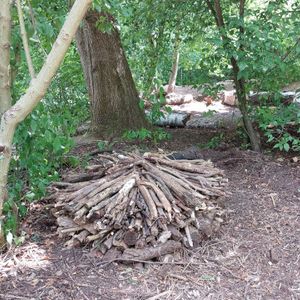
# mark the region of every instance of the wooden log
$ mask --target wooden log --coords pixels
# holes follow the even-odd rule
[[[171,236],[174,241],[179,241],[183,240],[183,236],[180,232],[177,227],[172,224],[169,224],[167,227],[169,231],[170,231],[172,236]]]
[[[163,207],[162,203],[159,200],[157,196],[153,190],[150,185],[147,185],[147,182],[143,181],[143,184],[146,186],[151,187],[148,190],[152,199],[153,200],[155,204],[157,209],[161,208],[162,207]]]
[[[87,173],[76,174],[65,176],[63,179],[65,184],[66,183],[77,183],[82,182],[99,179],[103,177],[105,174],[104,170],[101,171],[103,172],[98,171],[100,172],[96,174],[92,173],[93,174]]]
[[[77,211],[74,215],[74,220],[77,224],[81,224],[86,222],[83,217],[88,211],[89,210],[85,207],[83,207]]]
[[[217,168],[212,167],[208,169],[207,167],[202,164],[200,165],[196,165],[190,162],[180,161],[180,162],[172,160],[163,159],[158,157],[153,157],[150,156],[146,157],[146,160],[157,162],[179,170],[191,172],[193,173],[208,174],[211,176],[219,175],[223,175],[223,171]]]
[[[136,209],[136,201],[138,193],[138,189],[137,187],[133,187],[133,188],[130,192],[128,198],[129,196],[129,210],[128,212],[129,216],[132,216],[134,213]]]
[[[58,230],[59,234],[63,235],[76,232],[80,231],[84,228],[81,226],[73,226],[75,227],[65,228],[64,229],[60,227],[59,229],[58,227]]]
[[[124,184],[126,179],[125,178],[121,178],[123,179],[119,180],[112,186],[107,187],[107,188],[100,193],[98,194],[94,197],[88,200],[87,202],[83,203],[82,204],[89,208],[91,208],[96,205],[103,200],[110,197],[112,195],[116,193],[122,188]],[[76,208],[75,210],[77,210]]]
[[[192,240],[189,228],[189,227],[188,225],[184,227],[188,243],[191,248],[193,248],[194,244],[193,245],[193,240]]]
[[[66,228],[72,228],[77,226],[78,225],[74,222],[72,218],[65,216],[58,216],[56,220],[59,227]]]
[[[139,234],[134,230],[128,230],[124,233],[123,240],[126,244],[126,245],[131,246],[137,245],[136,244],[139,238]]]
[[[158,215],[156,206],[149,192],[145,186],[140,183],[140,181],[138,181],[138,187],[148,208],[150,213],[149,218],[151,219],[149,220],[157,219]]]
[[[100,232],[94,235],[91,235],[86,238],[87,242],[90,242],[103,238],[103,237],[111,232],[111,229],[107,229],[103,230]]]
[[[188,190],[192,190],[200,192],[204,195],[215,196],[222,196],[222,193],[216,189],[210,189],[201,187],[196,183],[193,184],[193,183],[182,176],[177,172],[170,168],[166,167],[159,167],[159,169],[168,173],[173,176],[175,176],[177,181],[180,180],[183,187]]]
[[[132,178],[131,178],[124,183],[121,189],[119,189],[118,194],[114,201],[111,201],[109,205],[106,208],[106,215],[110,213],[113,208],[117,207],[117,211],[123,210],[124,208],[124,207],[128,201],[128,195],[129,193],[136,183],[136,178],[134,177]]]
[[[206,199],[206,197],[198,193],[191,191],[188,190],[184,188],[179,184],[181,184],[174,176],[168,175],[162,171],[157,168],[154,167],[148,163],[144,163],[144,167],[150,172],[161,178],[164,182],[169,188],[171,190],[178,196],[178,198],[185,202],[188,206],[194,207],[198,205],[199,204],[199,200],[204,199]]]
[[[167,241],[167,242],[156,247],[150,247],[142,249],[136,249],[130,248],[125,250],[120,258],[120,260],[140,260],[145,261],[149,260],[163,256],[167,254],[173,253],[178,250],[182,247],[180,242],[172,241]]]
[[[93,182],[89,185],[75,192],[70,195],[69,196],[67,200],[68,201],[74,204],[77,204],[74,209],[75,211],[79,209],[84,205],[86,201],[85,197],[91,198],[95,195],[99,193],[117,182],[120,181],[127,176],[130,172],[131,171],[125,172],[125,173],[121,171],[115,173],[108,176],[106,176],[94,182]],[[79,201],[83,199],[85,200],[81,201]]]
[[[90,235],[90,232],[87,230],[83,230],[78,234],[73,236],[72,241],[73,239],[73,245],[76,246],[74,247],[79,246],[85,242],[88,235]]]
[[[88,220],[92,219],[95,214],[99,216],[99,217],[103,217],[105,214],[102,215],[98,213],[104,208],[112,201],[114,201],[114,197],[115,199],[117,196],[117,194],[113,196],[102,201],[93,207],[89,209],[89,211],[86,217]]]
[[[170,214],[172,210],[172,209],[171,205],[169,201],[166,197],[164,193],[154,184],[152,182],[148,182],[142,181],[141,183],[146,186],[151,187],[151,188],[155,193],[157,195],[158,199],[160,202],[163,208]]]

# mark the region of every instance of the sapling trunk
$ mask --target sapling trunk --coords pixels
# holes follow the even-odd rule
[[[13,136],[17,125],[21,122],[28,116],[45,94],[50,84],[53,77],[58,69],[73,38],[81,21],[85,15],[92,1],[93,0],[76,0],[51,50],[41,70],[36,78],[32,79],[29,87],[24,95],[8,110],[2,115],[0,127],[0,242],[4,242],[2,209],[7,193],[7,178],[11,156]]]
[[[10,15],[11,1],[9,0],[1,0],[0,3],[0,118],[4,112],[11,106],[10,75],[10,49],[11,27],[11,13]]]
[[[173,56],[172,70],[170,76],[167,91],[167,93],[173,93],[175,90],[177,76],[178,72],[179,60],[180,55],[179,48],[180,43],[178,38],[175,42],[175,44]]]
[[[252,123],[248,113],[247,101],[246,94],[245,81],[243,78],[239,78],[239,70],[238,62],[235,57],[231,56],[230,61],[232,66],[233,74],[233,78],[235,83],[238,100],[240,109],[242,114],[244,126],[246,130],[253,150],[259,152],[261,151],[260,146],[260,140],[259,136],[255,131]],[[223,16],[222,9],[221,5],[219,0],[214,0],[211,2],[210,0],[206,0],[207,5],[213,16],[220,33],[221,38],[223,42],[223,46],[226,51],[229,51],[230,47],[229,46],[231,42],[226,34],[225,30],[226,28]],[[239,13],[240,23],[239,30],[242,37],[244,34],[244,28],[243,23],[245,7],[245,0],[240,0],[239,5]],[[242,53],[244,52],[244,48],[242,42],[237,50]]]
[[[31,75],[31,79],[35,77],[35,73],[31,57],[30,52],[28,40],[24,20],[21,3],[20,0],[16,0],[16,5],[17,7],[19,20],[21,37],[22,37],[23,45],[25,53],[27,63],[30,75]]]

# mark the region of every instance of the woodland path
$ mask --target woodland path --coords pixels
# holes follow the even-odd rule
[[[222,168],[229,179],[229,194],[224,204],[229,211],[228,219],[219,236],[205,242],[202,247],[192,252],[183,253],[190,263],[182,265],[148,263],[144,267],[113,263],[102,265],[98,253],[87,249],[63,249],[63,241],[57,239],[55,223],[44,207],[44,203],[32,205],[31,212],[23,226],[30,236],[27,241],[13,253],[0,256],[0,299],[46,299],[65,300],[98,299],[105,300],[120,299],[124,300],[143,299],[204,299],[219,300],[261,299],[265,300],[300,299],[300,217],[299,213],[300,195],[300,165],[287,158],[279,159],[269,156],[256,154],[250,151],[242,151],[231,146],[225,150],[202,150],[203,158],[212,160],[218,167]],[[174,139],[158,146],[167,151],[182,150],[191,145],[204,142],[214,133],[198,130],[174,129]],[[97,148],[94,143],[77,149],[77,154],[87,153]],[[145,149],[148,145],[139,145]]]

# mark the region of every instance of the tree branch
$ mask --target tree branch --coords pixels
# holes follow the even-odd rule
[[[215,0],[214,3],[214,7],[218,21],[218,26],[221,28],[225,27],[224,18],[223,19],[222,9],[220,3],[220,1],[219,0]]]
[[[24,49],[27,63],[30,75],[31,75],[31,78],[35,78],[35,73],[32,61],[30,54],[29,44],[28,42],[27,33],[25,27],[24,19],[21,5],[20,0],[16,0],[16,4],[18,12],[19,21],[20,25],[20,30]]]
[[[242,23],[240,26],[240,33],[243,34],[244,34],[244,22],[245,6],[245,0],[240,0],[239,15],[240,20]]]
[[[206,0],[207,5],[212,14],[215,19],[216,24],[218,27],[218,19],[216,13],[216,12],[213,5],[210,1],[211,0]]]

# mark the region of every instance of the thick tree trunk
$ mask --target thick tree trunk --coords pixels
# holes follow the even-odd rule
[[[1,0],[0,3],[0,118],[4,112],[9,109],[11,105],[10,76],[10,47],[11,25],[11,21],[10,6],[11,8],[10,0]]]
[[[175,90],[176,81],[178,72],[179,60],[180,53],[179,50],[179,42],[180,41],[176,40],[174,49],[173,60],[172,69],[169,80],[167,91],[167,93],[173,93]]]
[[[121,43],[118,31],[114,26],[112,16],[94,11],[90,11],[85,18],[82,25],[76,35],[77,44],[79,51],[89,94],[91,109],[91,130],[105,138],[120,135],[127,129],[137,129],[147,126],[144,112],[139,108],[139,98]],[[103,32],[97,28],[97,22],[104,16],[112,26],[110,32]]]
[[[13,136],[17,125],[25,119],[39,102],[45,94],[50,84],[52,79],[60,65],[79,26],[79,25],[90,5],[93,0],[76,0],[54,45],[46,60],[44,65],[36,78],[32,80],[28,89],[24,95],[17,101],[17,103],[4,113],[1,119],[0,130],[0,246],[4,242],[2,225],[3,221],[2,213],[3,203],[6,200],[7,190],[6,186],[7,182],[7,177],[11,156]]]

